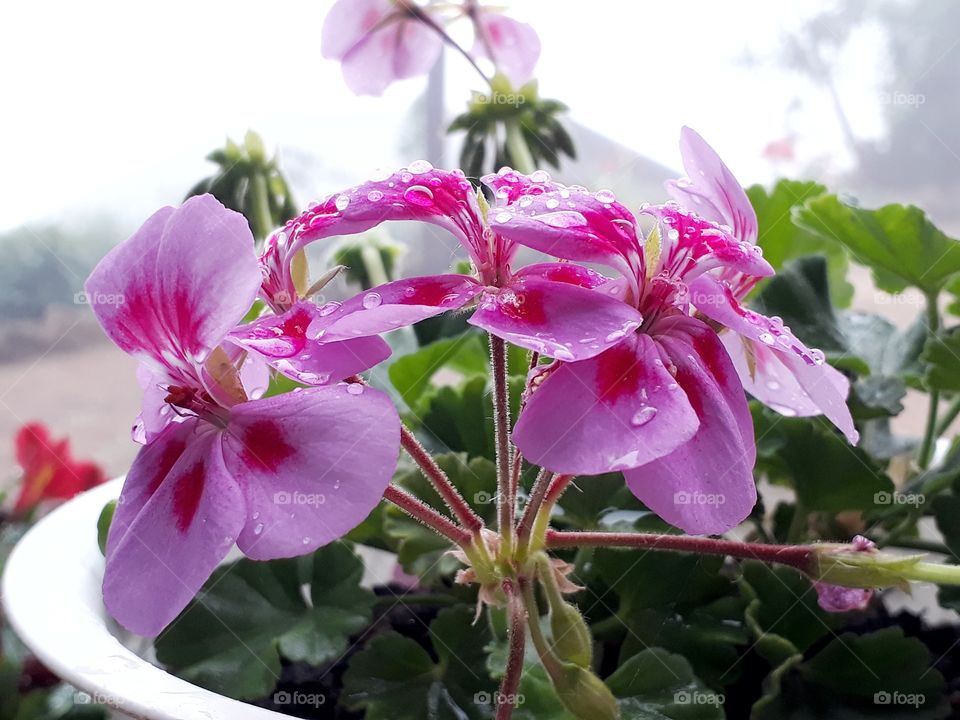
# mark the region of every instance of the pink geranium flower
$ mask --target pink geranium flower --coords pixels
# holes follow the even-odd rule
[[[541,172],[526,177],[507,168],[483,179],[497,200],[488,210],[460,171],[438,170],[421,160],[404,169],[328,197],[269,238],[261,260],[268,294],[286,292],[292,261],[309,243],[333,236],[363,232],[389,220],[414,220],[437,225],[451,232],[465,248],[476,269],[476,275],[447,274],[396,280],[343,302],[331,302],[315,310],[306,338],[329,345],[392,330],[438,314],[477,305],[469,322],[513,343],[551,357],[572,360],[592,357],[614,342],[605,337],[640,327],[641,314],[613,297],[592,291],[609,280],[604,275],[572,263],[543,262],[514,270],[512,264],[519,246],[491,229],[489,222],[524,196],[566,191]]]
[[[414,77],[429,72],[440,56],[443,40],[429,24],[435,22],[429,9],[420,6],[411,0],[338,0],[325,18],[321,38],[321,53],[325,58],[340,60],[345,83],[355,94],[380,95],[393,81]]]
[[[750,511],[757,497],[752,472],[755,456],[752,420],[741,384],[714,327],[695,317],[688,286],[713,269],[729,268],[754,276],[770,275],[773,271],[756,250],[713,223],[669,205],[645,210],[659,226],[642,247],[635,218],[606,191],[591,193],[581,190],[572,193],[550,192],[517,201],[516,210],[497,217],[493,225],[500,234],[559,257],[605,263],[622,271],[623,278],[595,291],[612,296],[643,314],[643,325],[628,332],[616,332],[603,339],[613,344],[595,357],[577,362],[561,362],[535,371],[534,386],[512,436],[525,458],[555,472],[589,475],[621,470],[633,493],[665,520],[691,533],[720,533],[739,523]]]
[[[474,23],[475,37],[474,44],[471,52],[474,57],[489,59],[510,81],[514,87],[519,87],[531,79],[541,51],[539,36],[531,25],[517,21],[504,15],[500,9],[482,5],[474,0],[467,0],[466,11]]]
[[[329,385],[257,400],[264,387],[263,365],[229,340],[230,334],[251,305],[262,284],[253,239],[244,216],[226,209],[209,194],[157,211],[132,237],[105,256],[85,284],[97,317],[107,334],[119,347],[142,361],[141,379],[144,384],[143,437],[147,441],[128,473],[108,539],[103,598],[112,615],[129,630],[146,635],[157,634],[184,607],[235,542],[251,559],[266,559],[301,555],[341,536],[367,517],[389,482],[399,454],[399,418],[385,394],[359,385]]]
[[[845,401],[849,391],[849,382],[843,374],[824,362],[822,354],[816,353],[816,363],[811,364],[803,353],[797,352],[789,335],[777,318],[764,318],[741,308],[740,304],[754,287],[758,278],[730,268],[700,277],[690,291],[719,301],[697,304],[698,310],[707,317],[734,331],[720,335],[745,389],[761,402],[783,415],[800,416],[824,415],[840,429],[851,443],[856,443],[859,437]],[[680,145],[685,169],[689,177],[667,183],[668,190],[678,202],[705,218],[727,226],[734,237],[753,246],[757,239],[757,218],[748,197],[731,172],[711,147],[691,128],[683,128]]]

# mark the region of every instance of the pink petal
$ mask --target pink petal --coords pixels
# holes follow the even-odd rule
[[[442,49],[442,40],[435,31],[418,20],[404,17],[387,23],[380,28],[367,34],[342,57],[342,72],[347,85],[355,94],[379,96],[393,81],[409,78],[428,73],[440,56]]]
[[[684,211],[674,204],[649,207],[642,212],[658,219],[660,226],[661,249],[660,264],[655,271],[688,282],[701,274],[716,268],[723,268],[756,277],[764,277],[774,275],[773,267],[764,259],[758,246],[737,239],[727,226],[719,226],[714,222]]]
[[[514,275],[515,278],[523,278],[536,277],[555,282],[564,283],[590,289],[598,288],[611,282],[611,279],[598,272],[583,266],[567,262],[556,263],[552,262],[544,262],[521,267]]]
[[[562,185],[552,181],[549,174],[542,170],[536,170],[527,176],[509,167],[503,167],[496,173],[486,175],[481,178],[481,182],[493,192],[497,206],[506,205],[514,202],[526,195],[535,195],[563,189]]]
[[[364,232],[386,221],[416,220],[437,225],[451,232],[478,263],[486,257],[483,228],[474,190],[461,171],[437,170],[422,160],[394,173],[389,173],[329,197],[291,221],[269,239],[264,254],[272,253],[283,255],[295,253],[311,242],[330,237]]]
[[[398,7],[392,0],[337,0],[325,17],[321,34],[321,53],[324,58],[340,60]]]
[[[838,373],[825,363],[823,353],[818,350],[806,348],[782,323],[740,306],[728,286],[708,275],[702,275],[690,285],[691,294],[698,310],[704,315],[749,340],[774,352],[813,405],[843,432],[850,443],[855,444],[860,438],[845,401],[849,385],[838,378]],[[774,401],[773,409],[791,408],[796,401],[793,394],[797,387],[791,384],[783,395]]]
[[[254,250],[254,241],[246,220],[241,214],[228,210],[209,194],[190,198],[178,209],[165,208],[154,214],[131,238],[112,250],[95,268],[85,286],[95,314],[108,335],[120,348],[131,354],[145,354],[163,366],[188,374],[199,359],[216,347],[250,307],[260,285],[261,278]]]
[[[171,411],[169,404],[165,400],[169,393],[167,387],[171,381],[167,373],[156,368],[154,364],[146,362],[142,362],[137,365],[136,374],[137,380],[143,392],[141,403],[141,411],[133,428],[133,439],[142,444],[150,443],[155,438],[172,422],[177,422],[182,418]]]
[[[154,636],[173,620],[192,598],[232,546],[244,522],[244,499],[237,482],[224,468],[220,433],[196,420],[171,427],[152,444],[143,449],[134,464],[111,533],[120,533],[115,541],[111,536],[103,585],[104,602],[113,617],[128,630],[141,635]],[[131,520],[130,515],[141,502],[142,507]],[[190,429],[198,431],[185,440],[184,435]]]
[[[676,380],[696,412],[700,427],[692,438],[672,452],[641,466],[623,471],[632,492],[653,511],[669,523],[691,534],[718,534],[736,526],[750,513],[756,501],[756,489],[752,471],[755,454],[752,425],[745,427],[749,414],[745,396],[731,380],[736,380],[735,371],[717,337],[709,330],[686,338],[679,332],[657,338],[677,367]]]
[[[532,393],[515,426],[513,438],[526,459],[555,472],[591,475],[638,466],[669,453],[693,436],[698,426],[697,416],[684,394],[665,367],[656,344],[648,335],[632,334],[594,358],[572,363],[560,363]]]
[[[681,132],[680,149],[687,178],[666,183],[667,190],[677,202],[708,220],[730,226],[734,235],[738,239],[752,244],[756,242],[758,230],[756,214],[748,197],[732,173],[709,144],[697,133],[688,127],[684,127]]]
[[[485,292],[481,303],[469,322],[486,330],[512,343],[561,360],[572,361],[593,357],[621,340],[640,326],[642,319],[638,311],[610,295],[563,281],[546,280],[533,273],[517,274],[503,289]]]
[[[299,303],[281,316],[267,316],[235,330],[230,337],[233,342],[253,353],[290,378],[308,385],[321,385],[342,380],[370,368],[390,356],[390,346],[379,337],[357,337],[343,342],[325,342],[307,338],[307,331],[312,321],[322,318],[316,305],[307,301]]]
[[[384,284],[361,293],[340,304],[330,303],[319,310],[318,317],[312,321],[307,336],[319,338],[324,342],[374,335],[410,325],[427,318],[464,306],[483,290],[482,286],[470,277],[450,274],[404,279]]]
[[[313,388],[242,404],[232,409],[230,426],[224,438],[224,457],[232,475],[243,480],[247,516],[237,544],[249,558],[264,559],[301,555],[337,539],[363,521],[380,500],[397,464],[399,452],[399,418],[391,401],[384,393],[361,385],[342,385]]]
[[[818,605],[827,612],[845,612],[853,610],[862,610],[867,607],[874,593],[873,589],[851,588],[818,582],[814,584],[818,599]]]
[[[557,189],[522,196],[515,202],[491,212],[490,224],[493,229],[508,239],[552,256],[573,261],[602,263],[615,268],[630,278],[642,274],[642,255],[634,216],[623,206],[616,202],[608,190],[594,194],[580,188],[556,186]]]
[[[479,8],[476,17],[478,34],[471,53],[476,57],[486,57],[495,63],[496,67],[508,77],[514,87],[518,87],[530,80],[541,50],[539,37],[531,25],[514,20],[496,12]]]

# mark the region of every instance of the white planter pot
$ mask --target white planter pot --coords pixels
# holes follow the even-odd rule
[[[108,482],[69,501],[38,522],[17,545],[10,557],[2,580],[2,599],[6,616],[16,633],[44,664],[57,675],[88,694],[92,700],[112,707],[116,716],[154,720],[279,720],[290,717],[220,696],[178,678],[151,664],[130,648],[151,649],[149,642],[125,632],[106,613],[100,592],[105,563],[96,542],[96,521],[104,504],[119,495],[123,478]]]

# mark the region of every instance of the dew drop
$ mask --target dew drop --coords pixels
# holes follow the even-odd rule
[[[642,426],[650,422],[657,414],[657,408],[652,406],[648,406],[643,408],[634,415],[631,420],[631,424],[636,427]]]
[[[318,313],[321,316],[325,317],[330,315],[336,311],[341,305],[337,301],[332,301],[325,304],[319,308]]]
[[[349,206],[350,202],[350,198],[346,195],[341,194],[336,198],[335,202],[335,206],[338,211],[343,211]]]
[[[379,293],[373,292],[369,292],[362,298],[362,306],[366,309],[373,309],[381,305],[382,299]]]
[[[498,223],[506,223],[510,221],[512,216],[509,212],[499,212],[495,217],[495,221]]]
[[[253,530],[253,534],[258,536],[261,535],[264,529],[264,525],[261,523],[257,523],[254,528]]]
[[[605,339],[606,342],[614,342],[623,338],[627,334],[621,330],[617,330],[608,334]]]
[[[417,175],[426,173],[433,169],[433,167],[431,163],[425,160],[417,160],[409,164],[408,168],[409,172]]]
[[[303,545],[307,545],[310,544],[311,539],[307,536],[305,536],[304,538],[303,536],[302,543]]]
[[[383,193],[378,190],[371,190],[367,195],[367,199],[372,202],[377,202],[383,198]]]
[[[595,198],[599,201],[603,203],[610,203],[615,202],[616,198],[613,192],[607,189],[603,189],[595,193]]]
[[[560,201],[554,198],[547,199],[545,204],[548,209],[555,209],[560,206]]]
[[[429,207],[433,205],[434,201],[433,192],[427,187],[420,185],[413,185],[404,192],[404,198],[411,203],[423,207]]]
[[[530,180],[536,183],[545,183],[551,181],[551,176],[546,171],[540,170],[535,170],[529,177]]]
[[[356,383],[351,383],[347,385],[347,391],[349,394],[357,396],[362,394],[364,390],[362,384]]]
[[[763,343],[767,345],[773,345],[775,341],[774,336],[768,332],[764,332],[759,335],[759,340]]]

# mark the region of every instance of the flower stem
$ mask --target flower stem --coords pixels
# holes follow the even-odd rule
[[[527,625],[530,630],[531,638],[546,672],[555,683],[559,677],[562,669],[560,660],[554,654],[540,626],[540,610],[532,586],[527,578],[521,577],[519,581],[527,613]]]
[[[946,433],[950,426],[960,413],[960,397],[957,397],[949,406],[944,414],[938,420],[935,432],[936,436],[941,436]]]
[[[523,602],[512,580],[505,579],[502,586],[507,599],[509,616],[508,643],[508,657],[505,671],[496,700],[496,720],[510,720],[518,699],[518,691],[523,669],[524,651],[525,651],[527,618]]]
[[[740,559],[752,559],[789,566],[804,572],[808,571],[816,552],[810,545],[774,545],[751,543],[697,536],[643,533],[589,532],[565,532],[548,530],[546,534],[546,547],[551,548],[578,547],[626,547],[734,557]]]
[[[409,429],[401,424],[401,445],[420,468],[423,473],[433,486],[454,515],[466,529],[469,533],[475,535],[483,528],[483,520],[477,515],[450,481],[446,474],[420,443]]]
[[[538,474],[531,491],[517,528],[517,537],[518,549],[519,553],[525,553],[527,543],[531,534],[537,513],[547,493],[551,481],[554,476],[551,472],[544,469]],[[519,557],[520,562],[525,558]]]
[[[384,492],[384,498],[396,505],[411,517],[428,527],[457,545],[464,546],[470,543],[471,535],[418,499],[394,485],[389,485]]]
[[[411,15],[434,31],[446,44],[461,54],[479,75],[490,85],[491,80],[483,71],[472,56],[450,36],[442,26],[438,23],[427,13],[413,2],[403,2],[406,8]]]
[[[524,552],[526,556],[542,549],[545,545],[552,509],[557,501],[572,481],[575,476],[560,474],[552,478],[541,502],[534,515],[532,528]]]
[[[506,346],[504,340],[490,334],[491,370],[494,385],[493,400],[497,471],[497,488],[498,520],[504,555],[508,556],[512,553],[513,543],[513,528],[515,501],[511,486],[510,419]]]
[[[937,421],[939,397],[939,390],[933,387],[929,393],[929,404],[925,431],[917,458],[917,463],[920,469],[924,470],[928,468],[932,456],[934,445],[938,435],[937,430],[938,425]],[[929,339],[935,337],[940,325],[940,321],[936,294],[928,294],[926,300],[927,330]]]
[[[530,174],[536,169],[536,165],[522,132],[520,122],[515,119],[507,119],[505,123],[506,136],[505,144],[516,170],[524,174]]]

